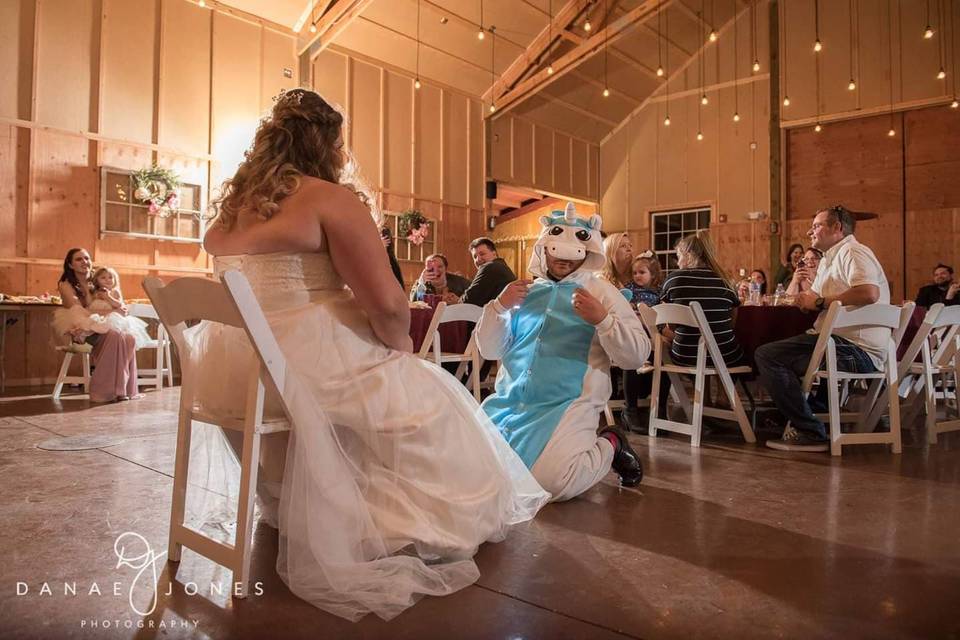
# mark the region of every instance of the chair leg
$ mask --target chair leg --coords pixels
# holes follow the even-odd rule
[[[725,381],[720,379],[720,385],[725,392],[740,428],[745,441],[749,443],[756,443],[756,438],[751,425],[751,421],[747,417],[742,402],[736,390],[736,384],[729,378]]]
[[[164,353],[163,345],[162,343],[158,343],[155,356],[156,366],[156,372],[155,384],[154,384],[156,391],[161,391],[163,386]]]
[[[170,341],[165,339],[165,344],[164,348],[165,356],[164,360],[166,368],[167,382],[167,387],[173,387],[172,363],[171,350],[171,345]]]
[[[821,380],[821,384],[826,383],[828,393],[830,444],[831,456],[842,456],[840,412],[840,393],[836,376],[837,372],[836,365],[836,349],[832,338],[828,344],[827,366],[828,376],[826,380]]]
[[[890,431],[893,439],[892,444],[892,452],[898,454],[902,452],[901,425],[899,398],[897,391],[897,387],[895,382],[887,385],[888,389],[890,412]]]
[[[691,443],[692,447],[699,447],[701,443],[702,429],[702,418],[704,401],[705,383],[705,376],[703,372],[703,367],[699,366],[695,378]]]
[[[236,564],[234,568],[234,585],[241,585],[235,591],[236,597],[245,598],[248,594],[248,585],[250,573],[251,553],[251,540],[253,533],[254,502],[259,468],[260,434],[249,427],[244,433],[239,491],[239,501],[235,545],[236,555]]]
[[[471,373],[473,393],[477,402],[481,402],[480,383],[480,367],[481,369],[480,360],[476,349],[475,347],[471,355],[472,373]]]
[[[923,373],[924,385],[925,427],[927,434],[927,440],[929,444],[937,444],[936,416],[936,390],[934,384],[933,376],[928,367],[924,367],[924,375]]]
[[[178,427],[174,474],[173,491],[171,506],[170,524],[168,548],[168,560],[175,562],[181,561],[182,545],[179,541],[179,529],[183,526],[188,475],[192,423],[189,412],[189,406],[184,410],[185,401],[181,399],[181,415]]]
[[[51,397],[55,400],[59,399],[61,394],[63,385],[68,372],[70,363],[72,359],[72,354],[68,352],[65,352],[61,368]]]
[[[84,392],[88,394],[90,393],[91,370],[90,359],[90,354],[82,354],[82,365],[84,381],[83,386]]]

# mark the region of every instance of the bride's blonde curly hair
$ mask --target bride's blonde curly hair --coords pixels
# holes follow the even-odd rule
[[[235,228],[240,212],[249,212],[264,220],[271,218],[279,209],[279,202],[298,190],[302,176],[309,176],[340,184],[352,190],[377,219],[375,199],[358,177],[357,167],[343,140],[344,115],[315,92],[304,89],[294,89],[280,94],[276,99],[271,114],[260,122],[251,148],[245,152],[245,158],[232,178],[223,182],[220,196],[212,202],[218,213],[217,222],[228,229]]]

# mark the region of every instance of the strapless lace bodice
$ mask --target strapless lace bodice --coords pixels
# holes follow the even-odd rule
[[[227,270],[234,269],[242,271],[249,281],[256,296],[265,306],[274,307],[291,303],[295,304],[315,297],[320,294],[344,291],[344,282],[334,269],[329,254],[325,252],[315,253],[276,253],[255,255],[221,256],[214,259],[215,272],[218,276]]]

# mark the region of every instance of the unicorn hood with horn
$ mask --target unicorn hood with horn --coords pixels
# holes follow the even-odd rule
[[[564,211],[554,211],[548,216],[543,216],[539,219],[543,227],[533,250],[528,270],[534,276],[540,278],[548,278],[545,256],[548,254],[557,259],[575,261],[586,260],[576,272],[598,272],[605,266],[605,259],[600,231],[602,222],[600,215],[594,215],[587,219],[577,217],[574,203],[568,202]]]
[[[567,500],[589,489],[614,468],[627,487],[638,483],[643,472],[628,445],[613,445],[608,437],[596,433],[598,418],[611,394],[610,361],[625,369],[637,369],[646,361],[651,345],[638,318],[618,289],[596,274],[606,264],[600,235],[601,217],[579,218],[571,202],[564,211],[554,211],[540,219],[543,226],[528,267],[535,281],[512,283],[501,296],[487,304],[474,334],[483,358],[501,361],[494,392],[481,406],[506,440],[528,466],[541,486],[552,494],[554,500]],[[512,292],[526,290],[522,297]],[[572,272],[567,267],[580,263]],[[567,264],[557,271],[558,262]]]

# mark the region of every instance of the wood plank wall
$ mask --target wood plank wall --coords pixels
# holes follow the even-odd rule
[[[96,264],[117,267],[126,297],[141,297],[140,280],[148,274],[170,277],[209,272],[208,257],[194,244],[99,236],[99,167],[140,168],[154,163],[175,168],[185,181],[202,184],[205,191],[233,172],[250,140],[259,116],[271,107],[271,96],[298,83],[294,34],[290,30],[230,8],[201,8],[189,0],[6,0],[0,3],[0,208],[0,292],[31,295],[55,290],[65,252],[74,245],[89,248]],[[34,313],[28,323],[19,322],[8,331],[6,361],[7,383],[36,382],[55,375],[60,363],[49,345],[48,316]],[[293,69],[293,78],[284,78],[283,67]]]
[[[858,223],[855,236],[874,250],[884,267],[894,303],[913,298],[919,287],[930,282],[933,269],[938,262],[960,267],[960,158],[960,115],[948,108],[932,107],[893,115],[896,137],[887,136],[891,116],[885,115],[833,123],[818,134],[806,127],[789,131],[787,151],[790,162],[786,193],[788,218],[785,242],[803,242],[816,209],[825,205],[841,203],[853,209],[878,213],[879,219]]]
[[[760,73],[753,73],[750,11],[746,7],[738,12],[736,57],[733,48],[733,23],[724,26],[718,42],[705,47],[703,58],[704,85],[700,87],[700,60],[697,54],[679,68],[672,68],[671,79],[601,143],[600,152],[601,213],[606,231],[627,231],[638,251],[651,247],[650,212],[701,206],[711,207],[711,230],[725,268],[734,273],[739,269],[770,268],[770,219],[753,223],[745,215],[756,210],[771,214],[770,177],[770,96],[767,3],[761,2],[757,11],[757,55],[763,62]],[[709,105],[700,105],[701,94],[706,93]],[[668,127],[662,123],[668,114],[671,122]],[[740,115],[739,123],[733,121],[734,111]],[[696,140],[698,130],[703,133],[703,140]]]

